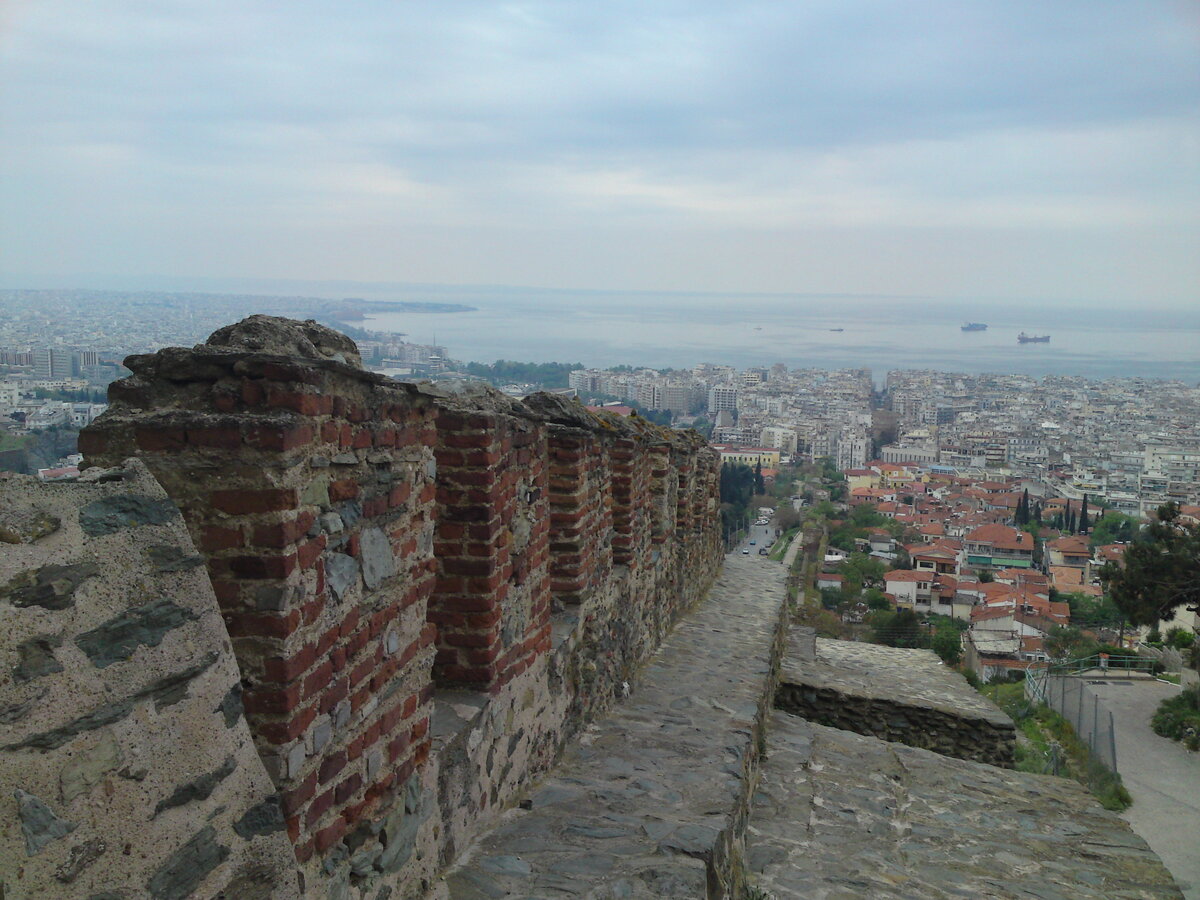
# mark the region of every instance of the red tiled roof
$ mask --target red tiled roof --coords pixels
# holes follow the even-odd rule
[[[1005,525],[997,524],[987,524],[974,529],[964,537],[967,542],[991,544],[994,548],[999,549],[1033,550],[1033,537],[1027,533]]]
[[[1089,544],[1085,537],[1077,535],[1068,535],[1049,542],[1047,546],[1064,553],[1069,553],[1073,555],[1085,555],[1089,554]]]
[[[930,581],[932,576],[932,572],[920,572],[913,570],[892,570],[884,575],[885,582],[913,583]]]

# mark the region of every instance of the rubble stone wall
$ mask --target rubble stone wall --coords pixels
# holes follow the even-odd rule
[[[298,897],[302,893],[278,795],[254,746],[242,709],[241,677],[203,564],[175,506],[138,460],[104,471],[92,469],[86,482],[46,485],[29,476],[0,476],[0,627],[4,632],[0,703],[0,894],[3,898]]]
[[[612,701],[683,610],[703,596],[722,558],[716,521],[718,462],[699,437],[586,410],[567,398],[539,394],[519,402],[486,388],[403,385],[362,369],[354,342],[320,325],[257,316],[215,332],[207,344],[127,359],[134,376],[110,388],[110,410],[80,437],[87,465],[112,465],[132,455],[141,459],[179,509],[204,561],[240,675],[249,730],[275,794],[308,895],[367,898],[388,887],[417,897],[443,862],[556,758],[565,740]]]
[[[911,705],[892,699],[858,696],[832,688],[783,682],[778,688],[775,701],[776,708],[819,724],[933,751],[948,756],[1009,768],[1014,767],[1015,739],[1013,725],[992,718],[974,717],[968,713],[958,714],[926,706]]]

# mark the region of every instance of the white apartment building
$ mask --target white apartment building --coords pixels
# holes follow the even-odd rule
[[[762,428],[759,440],[763,447],[777,448],[789,455],[795,454],[797,447],[798,437],[796,432],[792,429],[775,426],[770,426]]]
[[[718,385],[710,388],[708,398],[708,413],[715,413],[721,410],[737,411],[738,388],[732,386],[724,385]]]

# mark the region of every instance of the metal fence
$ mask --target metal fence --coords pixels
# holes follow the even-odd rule
[[[1089,687],[1085,678],[1078,675],[1060,674],[1050,669],[1038,673],[1039,677],[1027,679],[1026,694],[1031,700],[1044,703],[1069,721],[1080,741],[1089,747],[1092,761],[1115,774],[1119,772],[1116,753],[1113,713],[1102,703],[1098,694]]]

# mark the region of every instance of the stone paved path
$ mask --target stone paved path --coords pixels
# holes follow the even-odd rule
[[[1076,782],[973,763],[814,724],[777,711],[770,722],[768,747],[745,846],[751,883],[782,900],[929,898],[1039,898],[1043,900],[1088,900],[1092,898],[1180,898],[1170,874],[1145,843],[1116,816],[1103,810]]]
[[[454,900],[491,900],[495,898],[699,898],[723,895],[729,855],[741,852],[733,837],[743,829],[760,737],[772,691],[771,648],[780,640],[785,568],[764,557],[733,554],[707,598],[683,620],[648,664],[621,707],[588,729],[554,772],[492,830],[465,853],[433,895]]]

